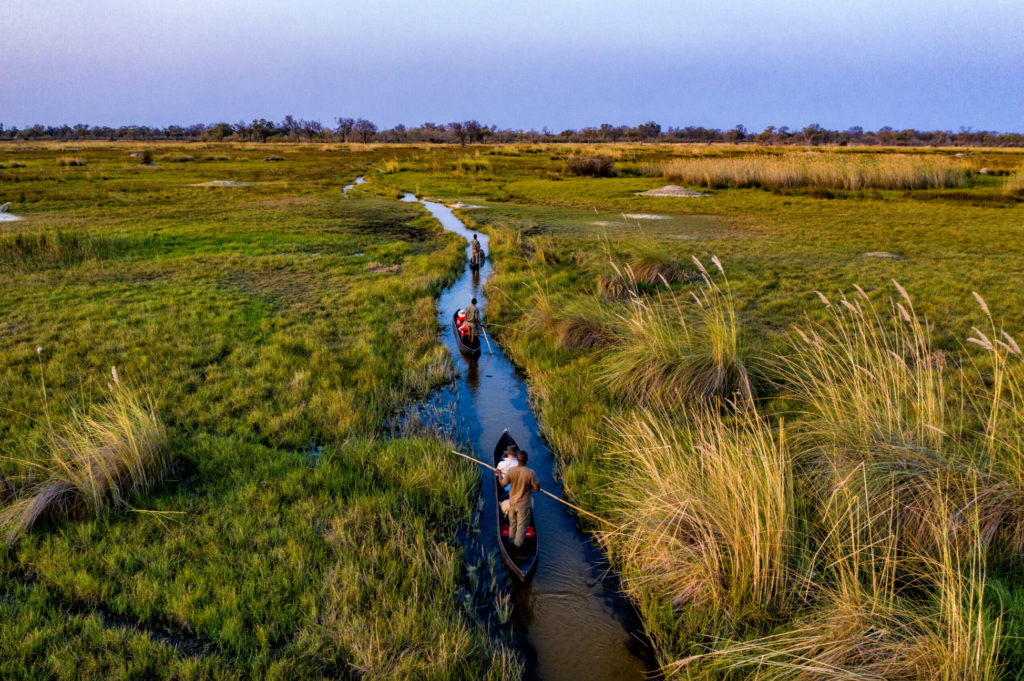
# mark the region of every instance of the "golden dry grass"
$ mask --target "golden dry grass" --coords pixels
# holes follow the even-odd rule
[[[648,172],[656,173],[668,180],[711,189],[759,187],[769,189],[817,188],[841,190],[884,189],[900,190],[957,188],[965,185],[970,169],[965,162],[944,157],[903,156],[899,155],[870,157],[833,154],[793,154],[735,159],[711,158],[676,159],[648,168]]]
[[[792,472],[782,430],[774,431],[750,410],[728,424],[718,409],[690,411],[684,420],[646,411],[617,424],[615,439],[609,449],[623,454],[624,469],[615,482],[613,497],[622,529],[601,534],[623,566],[624,585],[630,593],[655,592],[678,609],[690,607],[706,608],[727,619],[742,620],[766,609],[781,610],[789,598],[788,589],[794,503]]]

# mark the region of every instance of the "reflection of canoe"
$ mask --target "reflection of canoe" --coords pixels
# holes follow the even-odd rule
[[[481,354],[481,342],[479,332],[473,344],[463,340],[459,330],[457,318],[458,314],[457,311],[453,316],[452,326],[457,345],[461,352],[468,355],[475,356]]]
[[[499,551],[502,559],[511,572],[521,580],[525,580],[537,566],[539,555],[539,545],[536,528],[536,518],[534,513],[533,522],[527,533],[527,537],[522,547],[516,549],[509,534],[509,522],[507,516],[501,511],[501,501],[508,498],[508,494],[504,491],[496,475],[494,483],[498,543]],[[499,440],[494,452],[494,466],[498,465],[505,449],[516,444],[506,428]]]
[[[469,265],[470,269],[474,270],[478,270],[483,264],[486,257],[482,252],[478,255],[480,256],[475,255],[470,258]]]

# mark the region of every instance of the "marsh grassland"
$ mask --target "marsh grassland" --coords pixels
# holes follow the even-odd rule
[[[4,490],[0,518],[0,675],[4,678],[506,678],[518,675],[518,659],[479,618],[465,588],[465,557],[454,535],[468,520],[479,474],[448,454],[439,436],[387,438],[382,421],[401,406],[451,378],[455,367],[437,341],[434,299],[463,266],[463,248],[423,211],[367,184],[344,199],[341,189],[376,160],[371,150],[274,149],[284,161],[267,163],[265,148],[237,146],[169,148],[138,145],[83,145],[69,164],[62,148],[39,146],[1,148],[0,193],[23,220],[0,225],[0,468]],[[247,186],[192,186],[213,181],[233,181]]]
[[[1024,544],[1024,423],[1019,311],[1024,303],[1021,241],[1024,213],[1019,185],[1024,159],[1018,153],[979,149],[965,156],[933,152],[644,146],[606,148],[518,147],[479,153],[489,164],[469,172],[458,156],[404,167],[386,179],[396,187],[485,207],[459,213],[489,233],[497,272],[489,281],[489,315],[496,335],[528,375],[536,408],[561,463],[567,492],[588,510],[613,521],[617,529],[593,528],[638,606],[666,676],[686,678],[857,679],[1016,678],[1024,663],[1021,573]],[[705,195],[686,198],[641,195],[669,183]]]
[[[435,296],[462,270],[465,244],[443,232],[418,205],[396,202],[403,191],[465,205],[457,214],[489,234],[495,273],[488,283],[490,329],[528,376],[535,408],[560,463],[567,497],[616,527],[592,527],[640,614],[666,677],[717,679],[1015,679],[1024,662],[1024,402],[1019,311],[1024,308],[1024,155],[998,150],[795,149],[693,145],[582,146],[144,145],[0,145],[0,198],[21,221],[0,223],[0,457],[4,555],[0,568],[0,676],[9,678],[517,678],[521,665],[504,629],[479,612],[466,586],[466,558],[454,538],[470,517],[480,474],[450,455],[439,435],[384,437],[387,416],[453,377],[454,366],[436,339]],[[689,198],[644,193],[680,184]],[[370,180],[343,197],[342,188],[360,174]]]

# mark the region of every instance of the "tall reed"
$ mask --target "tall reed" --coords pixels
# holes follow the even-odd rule
[[[860,288],[852,302],[844,297],[834,307],[831,322],[797,330],[800,340],[782,361],[784,382],[808,410],[803,426],[806,462],[816,472],[817,498],[828,499],[841,490],[856,488],[870,503],[896,503],[899,510],[896,521],[880,511],[873,516],[878,523],[894,523],[884,529],[898,534],[905,545],[923,553],[936,553],[949,534],[966,542],[968,511],[976,516],[985,549],[1001,556],[1024,557],[1024,455],[1019,434],[1024,430],[1021,391],[1006,368],[1008,357],[1021,354],[1015,340],[1007,334],[994,341],[976,328],[974,343],[986,349],[991,369],[991,386],[982,395],[962,396],[957,414],[948,414],[945,360],[931,348],[927,324],[918,318],[908,293],[896,283],[900,299],[890,301],[890,314],[880,314]],[[972,421],[981,424],[975,429],[967,428]]]
[[[753,399],[752,385],[745,365],[734,301],[718,258],[712,258],[721,276],[722,286],[718,285],[699,261],[693,258],[702,273],[703,285],[692,296],[697,306],[696,321],[691,330],[679,305],[668,305],[640,296],[636,288],[636,277],[628,264],[624,270],[614,268],[631,296],[620,318],[619,343],[602,364],[603,381],[622,398],[642,402],[650,400],[729,400],[748,405]]]
[[[647,166],[646,171],[676,182],[707,188],[757,188],[772,189],[816,188],[842,190],[883,189],[900,190],[957,188],[966,185],[969,169],[963,162],[942,157],[897,156],[857,157],[836,154],[810,155],[786,154],[781,156],[763,156],[732,159],[710,158],[675,159],[657,166]]]
[[[670,602],[675,609],[697,608],[706,610],[712,619],[738,620],[784,609],[790,594],[788,569],[791,562],[794,501],[791,466],[782,430],[774,431],[752,411],[743,412],[728,423],[718,409],[688,410],[682,421],[663,412],[645,411],[613,424],[614,435],[610,447],[621,466],[611,494],[621,529],[606,532],[600,536],[623,568],[624,587],[635,596],[649,591]]]
[[[996,679],[999,675],[998,655],[1001,645],[1001,617],[991,615],[985,597],[985,565],[978,524],[971,525],[975,542],[964,547],[945,538],[936,556],[913,556],[910,560],[891,534],[876,532],[877,524],[865,509],[879,504],[866,504],[858,495],[846,495],[839,513],[847,517],[836,526],[855,529],[852,533],[836,532],[826,537],[819,561],[822,574],[807,584],[810,609],[774,634],[745,641],[718,642],[717,649],[684,658],[666,666],[667,677],[685,674],[688,678],[762,678],[782,681],[903,679],[918,681],[937,679]],[[898,504],[889,505],[884,512],[894,521],[899,515]]]
[[[1024,193],[1024,169],[1021,169],[1009,177],[1004,184],[1004,189],[1005,193],[1020,194]],[[11,167],[14,167],[13,162]]]

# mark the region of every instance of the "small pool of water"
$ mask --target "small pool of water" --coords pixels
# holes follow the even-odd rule
[[[514,622],[521,635],[530,678],[557,681],[639,680],[646,678],[654,668],[634,610],[623,598],[604,558],[588,536],[582,533],[564,506],[542,495],[535,495],[535,521],[540,541],[540,562],[535,574],[525,583],[509,579],[514,605]],[[486,319],[486,299],[481,288],[492,270],[489,257],[478,273],[468,269],[458,281],[443,293],[437,310],[445,341],[462,372],[457,386],[459,419],[477,458],[492,464],[493,449],[505,428],[530,455],[529,465],[537,472],[542,488],[558,495],[557,466],[540,433],[529,403],[527,386],[492,338],[493,356],[485,344],[480,358],[464,357],[456,348],[451,327],[452,314],[476,297]],[[488,551],[497,553],[494,500],[491,485],[482,485],[483,507],[480,536]],[[446,229],[471,240],[473,234],[445,205],[421,201]],[[477,234],[482,247],[488,252],[488,236]],[[404,201],[416,201],[415,195],[407,194]]]

